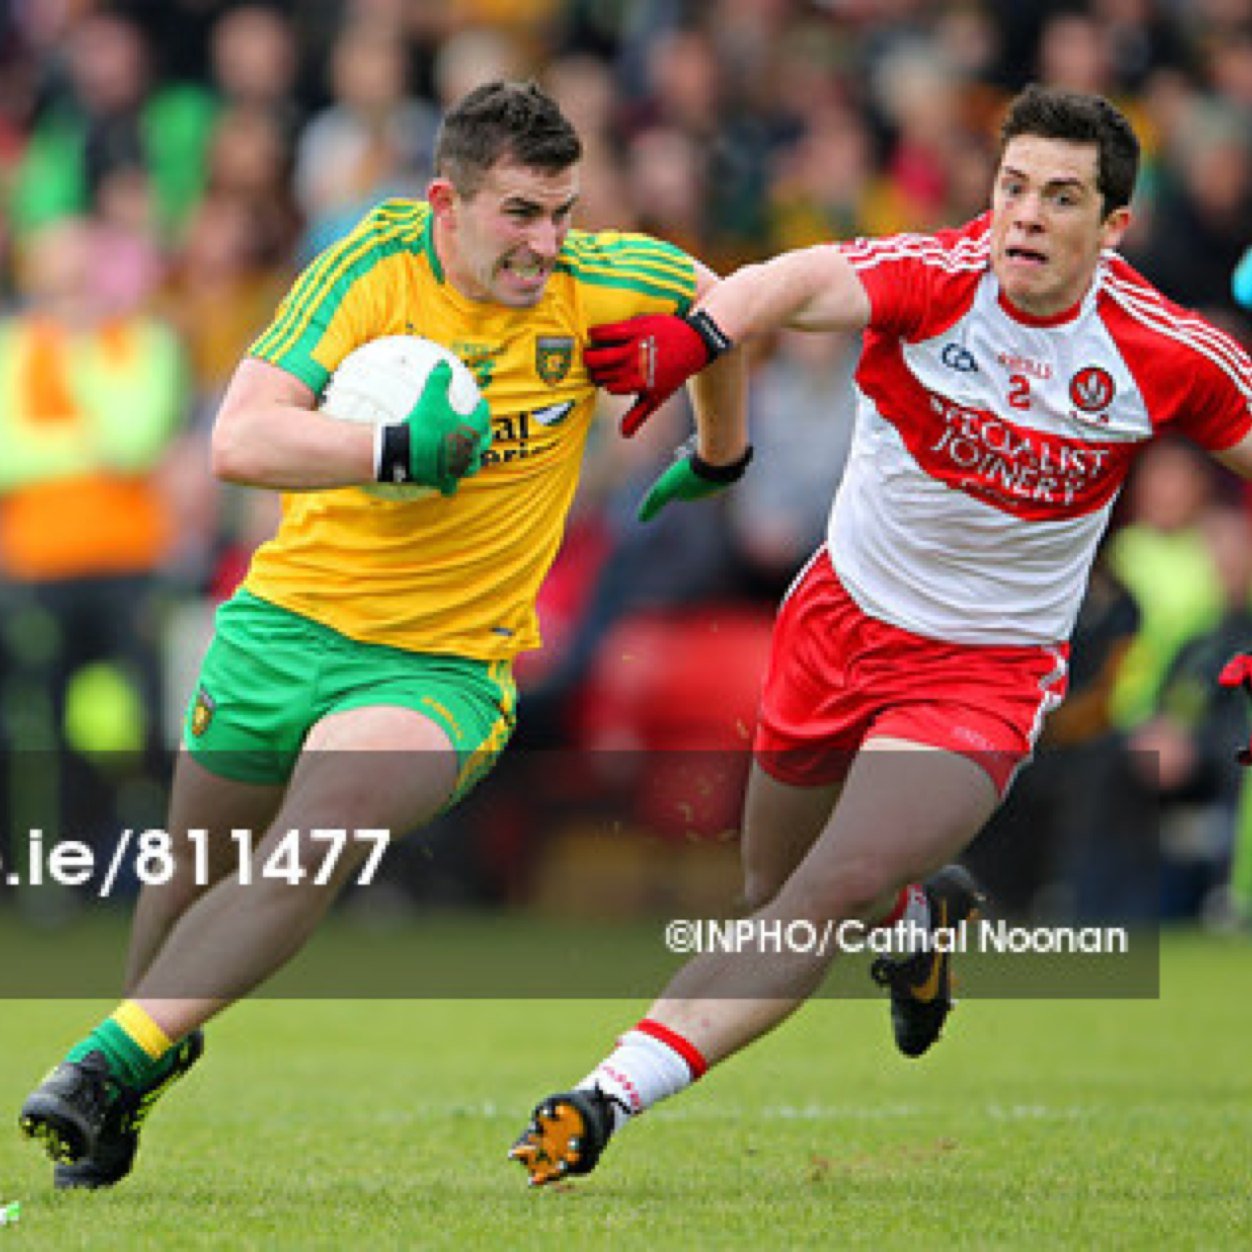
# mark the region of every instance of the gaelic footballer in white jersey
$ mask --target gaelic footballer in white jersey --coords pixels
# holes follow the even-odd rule
[[[1134,455],[1144,442],[1167,427],[1214,451],[1229,447],[1246,433],[1252,385],[1247,358],[1227,335],[1164,297],[1113,251],[1102,256],[1094,280],[1079,304],[1051,318],[1032,318],[1003,301],[989,265],[989,214],[960,228],[930,236],[903,235],[839,245],[870,297],[872,313],[856,378],[856,431],[845,476],[831,513],[828,542],[840,579],[864,612],[924,636],[971,644],[1045,644],[1069,637],[1094,553]]]

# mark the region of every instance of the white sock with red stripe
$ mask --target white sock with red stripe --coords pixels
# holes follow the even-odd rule
[[[578,1089],[599,1089],[608,1099],[613,1112],[615,1132],[628,1120],[661,1100],[679,1092],[704,1074],[708,1066],[700,1052],[684,1038],[660,1023],[645,1018],[619,1038],[614,1051],[577,1085]]]
[[[885,917],[873,923],[875,929],[894,926],[903,922],[906,926],[930,927],[930,911],[929,904],[923,885],[916,883],[902,887],[891,910]]]

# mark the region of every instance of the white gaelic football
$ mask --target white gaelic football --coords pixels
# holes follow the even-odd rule
[[[482,396],[473,375],[453,352],[425,337],[398,334],[369,341],[346,356],[329,380],[319,407],[334,418],[378,426],[402,423],[412,410],[434,366],[446,360],[453,370],[448,395],[452,408],[467,416],[478,404]],[[413,484],[367,484],[362,489],[382,499],[410,501],[439,494],[435,488]]]

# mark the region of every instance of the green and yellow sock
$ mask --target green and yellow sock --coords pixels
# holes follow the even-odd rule
[[[124,1001],[113,1014],[70,1050],[66,1060],[79,1062],[90,1052],[99,1051],[105,1056],[114,1075],[128,1086],[144,1088],[159,1080],[173,1060],[173,1042],[146,1012],[132,1001]]]

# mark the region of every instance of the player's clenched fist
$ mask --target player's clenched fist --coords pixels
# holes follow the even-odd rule
[[[448,393],[453,374],[448,362],[439,362],[432,370],[413,408],[402,423],[382,427],[382,440],[377,473],[378,481],[389,483],[411,483],[436,488],[445,496],[454,495],[461,480],[478,472],[492,440],[490,412],[485,398],[468,414],[459,413],[451,404]]]
[[[622,419],[621,430],[624,436],[632,436],[650,415],[688,379],[734,345],[708,314],[698,311],[686,317],[670,315],[646,315],[590,328],[591,346],[584,351],[584,360],[593,382],[615,394],[636,393],[636,401]]]

